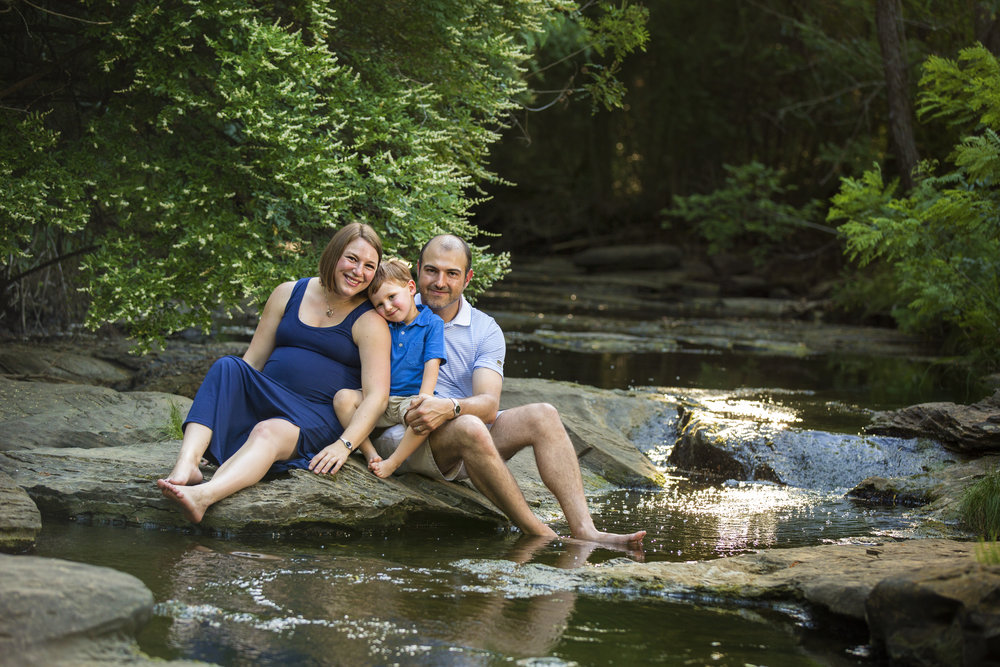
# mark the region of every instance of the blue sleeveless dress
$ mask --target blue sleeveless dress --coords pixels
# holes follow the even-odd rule
[[[271,472],[308,467],[309,462],[319,451],[339,438],[344,429],[334,414],[332,402],[335,393],[342,388],[361,388],[361,362],[358,348],[352,338],[351,329],[359,317],[373,308],[367,300],[356,308],[340,323],[331,327],[312,327],[301,322],[298,312],[309,278],[296,281],[276,333],[275,347],[262,371],[256,370],[239,357],[226,356],[214,363],[196,394],[184,424],[195,422],[212,429],[212,437],[205,458],[217,464],[225,462],[242,446],[257,423],[272,418],[284,419],[298,426],[300,433],[295,453],[291,459],[274,463]]]

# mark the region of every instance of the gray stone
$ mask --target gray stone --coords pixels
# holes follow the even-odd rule
[[[866,611],[873,647],[894,664],[922,666],[948,666],[963,667],[1000,665],[1000,567],[971,562],[959,565],[928,567],[887,578],[878,583],[867,599]]]
[[[153,595],[141,581],[130,575],[107,568],[66,561],[28,556],[0,555],[0,654],[5,664],[119,664],[144,661],[134,639],[135,633],[148,622],[152,613]]]
[[[876,413],[871,424],[866,427],[866,432],[901,437],[927,437],[936,439],[953,451],[965,453],[987,453],[1000,452],[1000,390],[993,395],[969,406],[947,402],[925,403],[893,411]]]
[[[61,344],[38,345],[15,343],[5,343],[0,352],[0,373],[11,379],[51,382],[66,382],[110,386],[127,381],[131,376],[133,370],[119,361],[99,358],[90,353],[91,348],[67,343]]]
[[[368,472],[359,459],[353,459],[336,476],[321,476],[302,470],[268,479],[219,502],[209,510],[200,526],[204,531],[221,534],[272,533],[287,531],[400,525],[413,513],[432,513],[440,516],[503,522],[502,518],[481,495],[461,485],[440,483],[415,475],[382,481]],[[0,458],[0,468],[11,470],[14,480],[29,493],[45,517],[82,520],[149,527],[190,527],[172,503],[163,498],[154,481],[171,470],[179,448],[179,440],[100,448],[39,448],[8,453]],[[210,478],[212,467],[205,471]]]
[[[300,470],[268,479],[217,503],[208,512],[198,529],[221,534],[355,529],[460,519],[506,525],[507,519],[468,484],[439,483],[415,474],[381,480],[368,472],[357,456],[333,478]],[[179,448],[179,441],[166,440],[97,447],[39,447],[10,449],[0,457],[0,466],[29,494],[44,516],[145,526],[190,527],[174,505],[162,497],[154,481],[171,470]],[[652,486],[660,483],[660,472],[624,436],[664,409],[661,403],[630,398],[627,394],[585,389],[572,384],[541,380],[522,380],[508,382],[503,404],[548,401],[560,409],[579,455],[587,494],[601,494],[622,486]],[[561,516],[557,503],[542,483],[530,451],[525,449],[509,462],[532,508],[547,520]],[[42,383],[21,383],[18,389],[30,403],[33,388],[51,398],[53,386]],[[106,405],[119,406],[131,395],[101,389],[99,395]],[[91,416],[103,428],[112,428],[111,420],[124,414],[110,410]],[[40,425],[46,422],[44,410],[34,415]],[[64,408],[52,398],[54,415]]]
[[[24,490],[15,484],[14,480],[7,474],[0,470],[0,507],[4,508],[0,512],[0,551],[12,553],[29,550],[34,546],[35,540],[42,527],[40,512],[35,504]]]
[[[501,409],[533,403],[549,403],[556,407],[574,445],[581,468],[592,472],[616,486],[656,488],[662,485],[663,477],[647,457],[642,454],[630,440],[636,430],[666,410],[673,411],[675,406],[639,393],[616,390],[603,390],[567,382],[532,379],[506,379],[501,397]]]
[[[18,381],[0,377],[0,452],[45,447],[107,447],[169,438],[172,409],[183,416],[190,406],[191,400],[177,395],[154,392],[119,392],[109,388],[89,385]]]
[[[778,415],[768,418],[754,413],[769,410],[753,389],[727,391],[697,390],[684,390],[680,403],[680,434],[666,462],[683,472],[717,480],[763,481],[782,483],[803,488],[834,490],[852,488],[868,477],[900,477],[939,467],[955,455],[944,450],[936,441],[833,433],[793,428]]]

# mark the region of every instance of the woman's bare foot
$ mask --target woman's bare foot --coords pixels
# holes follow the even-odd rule
[[[200,484],[203,480],[203,474],[198,466],[194,466],[178,461],[170,474],[163,481],[171,483],[177,486],[187,486]]]
[[[194,497],[196,489],[188,488],[182,485],[175,484],[168,480],[163,479],[159,479],[156,484],[160,489],[163,496],[179,506],[184,516],[192,523],[199,523],[203,517],[207,507],[197,501]]]

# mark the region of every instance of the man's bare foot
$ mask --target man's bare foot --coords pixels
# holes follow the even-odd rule
[[[389,478],[398,467],[398,464],[394,463],[391,457],[385,460],[372,462],[369,466],[372,471],[379,477],[383,479]]]
[[[202,519],[207,508],[193,498],[192,497],[194,489],[187,488],[182,485],[175,484],[168,480],[163,479],[159,479],[156,484],[160,489],[163,496],[178,505],[186,519],[193,523],[199,523]]]
[[[187,486],[200,484],[203,480],[203,474],[198,466],[191,466],[178,461],[173,470],[163,481],[171,483],[177,486]]]
[[[589,532],[573,533],[572,537],[576,539],[589,541],[611,546],[617,545],[620,546],[640,546],[646,534],[645,530],[638,531],[630,534],[620,534],[610,533],[594,530]]]

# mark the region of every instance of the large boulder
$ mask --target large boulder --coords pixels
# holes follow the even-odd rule
[[[548,403],[556,406],[574,446],[582,470],[591,472],[615,486],[651,488],[662,486],[663,477],[649,459],[638,450],[631,439],[638,430],[651,421],[660,419],[665,412],[675,413],[676,407],[650,394],[617,390],[603,390],[567,382],[535,379],[506,379],[501,397],[501,409],[536,403]]]
[[[179,511],[161,495],[154,481],[171,470],[180,444],[161,435],[151,442],[155,423],[167,413],[170,401],[180,402],[187,410],[187,399],[149,392],[118,393],[106,388],[5,381],[23,406],[13,414],[15,424],[0,421],[0,431],[19,444],[0,455],[0,470],[7,472],[18,486],[26,490],[44,516],[148,526],[189,527]],[[333,478],[302,471],[275,476],[215,504],[200,525],[202,530],[223,534],[368,528],[417,522],[430,523],[459,519],[505,526],[507,519],[468,483],[441,483],[413,474],[380,481],[356,458]],[[565,412],[565,421],[579,455],[587,494],[598,495],[623,486],[652,486],[660,483],[660,472],[625,437],[666,408],[659,401],[543,380],[508,380],[503,404],[549,401]],[[531,507],[548,521],[561,516],[557,503],[542,482],[530,450],[524,450],[509,463]],[[85,446],[66,446],[68,423],[78,430],[76,440]],[[89,402],[90,410],[83,410],[73,400]],[[36,411],[29,418],[24,416],[28,404]],[[136,441],[136,434],[146,434],[147,441]],[[41,446],[47,437],[57,446]],[[76,420],[64,416],[72,410]]]
[[[0,510],[0,551],[11,553],[21,552],[31,549],[42,526],[40,512],[35,504],[24,490],[18,486],[8,474],[0,471],[0,506],[4,509]]]
[[[921,666],[945,666],[1000,665],[1000,566],[972,562],[959,565],[928,567],[887,578],[877,584],[866,600],[866,614],[874,648],[894,664]]]
[[[463,485],[440,483],[415,475],[382,480],[369,473],[360,461],[354,458],[336,476],[322,476],[299,470],[267,479],[212,506],[200,525],[203,530],[217,534],[272,533],[295,530],[358,529],[398,525],[421,514],[437,517],[429,522],[461,518],[501,523],[504,519],[482,496]],[[180,446],[178,440],[100,448],[40,448],[0,454],[0,468],[9,470],[16,483],[26,490],[45,517],[153,527],[190,527],[175,506],[161,495],[154,481],[171,470]],[[205,473],[210,477],[213,470],[210,466]]]
[[[123,354],[110,355],[106,358],[92,354],[87,347],[65,343],[39,345],[22,343],[5,342],[0,352],[0,374],[10,379],[49,382],[62,382],[108,386],[118,385],[129,380],[137,363],[136,359]]]
[[[106,387],[77,384],[21,381],[0,377],[0,451],[11,451],[44,447],[60,447],[81,448],[118,446],[168,438],[174,416],[186,414],[191,402],[186,397],[157,392],[119,392]]]
[[[894,477],[912,475],[931,468],[937,468],[954,457],[935,441],[805,430],[792,427],[789,417],[774,413],[774,406],[762,401],[753,389],[726,391],[688,390],[680,405],[679,436],[667,462],[686,473],[717,480],[766,481],[813,489],[850,489],[869,476]]]
[[[877,413],[865,430],[869,433],[907,438],[922,437],[934,438],[953,451],[969,454],[1000,452],[1000,389],[991,396],[971,405],[965,405],[948,402],[937,402],[920,404],[893,411]]]
[[[151,619],[154,599],[150,591],[138,578],[112,569],[66,561],[28,556],[0,555],[0,657],[0,663],[25,665],[145,664],[154,662],[139,651],[134,635]]]

